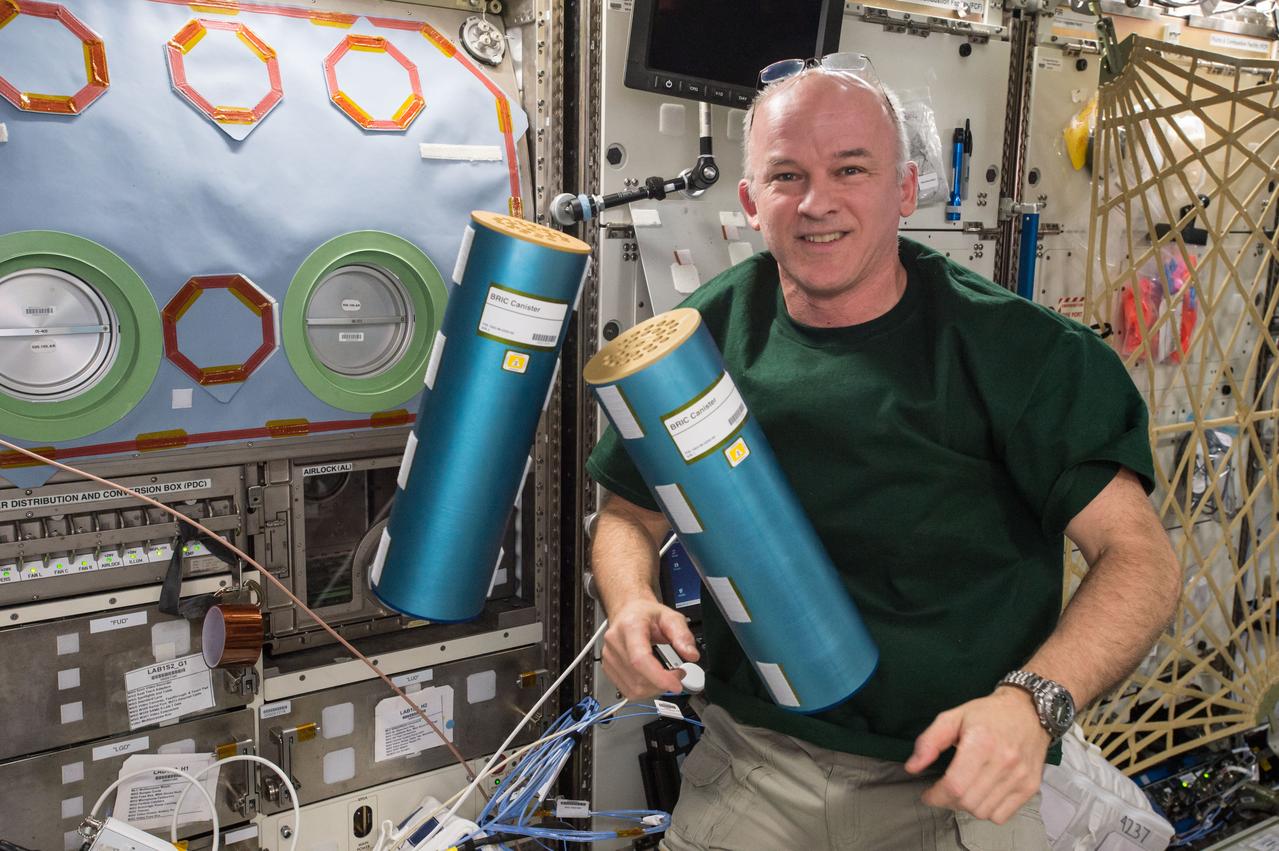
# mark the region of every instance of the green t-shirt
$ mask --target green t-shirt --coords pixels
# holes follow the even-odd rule
[[[1092,330],[1018,297],[917,243],[902,239],[899,253],[908,273],[907,291],[891,310],[868,323],[824,330],[800,325],[786,311],[774,258],[759,254],[713,278],[683,303],[699,310],[749,408],[759,422],[880,650],[880,667],[861,690],[842,705],[810,716],[776,707],[716,606],[704,605],[706,698],[723,706],[742,723],[769,728],[831,749],[904,762],[916,738],[938,713],[990,692],[1003,675],[1024,663],[1055,628],[1061,606],[1063,529],[1124,466],[1144,478],[1148,491],[1153,476],[1146,407],[1118,356]],[[611,427],[588,459],[587,470],[605,488],[643,507],[659,510]]]

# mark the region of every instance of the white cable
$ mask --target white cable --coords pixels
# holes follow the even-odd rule
[[[497,760],[532,717],[565,680],[589,654],[608,626],[608,619],[603,619],[598,629],[572,662],[566,666],[561,674],[524,716],[498,748],[484,768],[463,791],[458,799],[424,841],[429,840],[455,815],[458,809],[475,790]],[[391,849],[397,848],[404,838],[430,819],[413,819],[393,835]],[[410,824],[416,820],[417,824]]]
[[[593,723],[598,723],[615,714],[628,704],[628,700],[623,699],[609,708],[598,713],[593,719],[580,721],[572,726],[522,746],[500,760],[481,771],[478,776],[480,783],[493,773],[520,759],[529,751],[545,743],[580,732]],[[423,816],[418,813],[411,816],[412,824],[406,823],[401,835],[396,837],[396,828],[394,822],[388,819],[382,822],[378,841],[374,846],[373,851],[386,851],[385,843],[389,841],[397,843],[404,841],[404,834],[411,834],[459,800],[467,790],[463,789],[456,793],[431,812]]]
[[[178,800],[179,805],[191,787],[196,787],[205,800],[209,809],[213,832],[210,851],[219,851],[220,826],[215,804],[212,798],[194,776],[176,768],[162,767],[155,767],[132,772],[119,778],[108,786],[97,799],[90,811],[89,816],[94,818],[108,796],[121,784],[131,779],[161,772],[180,776],[186,779],[189,783]],[[180,807],[175,807],[174,819],[171,829],[171,841],[176,844],[178,840],[177,831],[177,817]]]
[[[288,791],[293,810],[294,820],[293,832],[290,840],[289,851],[295,851],[300,834],[300,810],[296,789],[281,768],[269,760],[256,755],[242,754],[220,759],[196,772],[193,777],[198,778],[226,763],[247,761],[262,764],[274,771],[280,778]],[[172,830],[176,840],[177,820],[183,802],[191,787],[187,786],[179,798],[174,811]]]
[[[378,842],[374,845],[374,851],[393,851],[409,836],[448,806],[449,810],[423,842],[435,836],[456,813],[458,809],[486,777],[495,769],[495,765],[509,744],[548,698],[577,666],[586,658],[607,628],[609,621],[605,618],[589,641],[516,726],[484,767],[466,788],[431,813],[424,815],[420,812],[408,818],[402,827],[388,831],[386,826],[394,823],[387,820],[382,823]],[[503,764],[518,755],[551,739],[577,731],[576,726],[532,743],[503,760]],[[658,558],[664,555],[679,538],[672,533],[658,549]],[[620,710],[628,702],[624,700],[604,712],[599,720]],[[587,518],[588,536],[593,528],[592,518]],[[388,839],[391,843],[388,849],[384,844]]]

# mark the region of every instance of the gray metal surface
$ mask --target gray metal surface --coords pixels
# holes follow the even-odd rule
[[[414,329],[414,317],[404,284],[391,272],[377,265],[354,264],[337,269],[318,282],[305,310],[307,343],[318,360],[333,371],[350,377],[373,377],[394,366],[403,356]]]
[[[125,680],[126,673],[158,663],[157,650],[171,658],[200,653],[200,627],[160,613],[155,605],[11,628],[0,632],[0,684],[0,760],[131,732]],[[249,698],[227,691],[224,672],[212,671],[212,693],[216,706],[203,712],[212,713],[244,705]],[[80,720],[63,722],[79,713]],[[6,799],[0,795],[0,809]]]
[[[118,351],[119,338],[115,316],[105,298],[87,283],[64,271],[47,268],[21,269],[0,278],[0,391],[21,399],[45,401],[73,398],[93,387],[109,370]]]
[[[448,765],[455,760],[443,744],[413,755],[375,762],[375,709],[380,702],[395,696],[381,680],[369,680],[263,705],[259,725],[264,743],[261,754],[277,763],[287,760],[298,782],[300,803],[307,804]],[[418,675],[417,682],[426,687],[450,686],[453,690],[454,743],[468,760],[493,752],[540,694],[547,683],[539,677],[537,688],[519,688],[518,674],[540,668],[541,650],[537,645],[435,666]],[[292,745],[287,754],[272,740],[271,729],[285,730],[309,723],[320,725],[318,736]],[[484,702],[468,703],[468,676],[493,674],[497,694]],[[355,776],[334,781],[334,761],[354,760]],[[263,812],[281,812],[287,805],[286,801],[264,801],[259,802]],[[529,741],[533,732],[541,729],[547,719],[536,717],[520,741]],[[341,728],[335,728],[326,718],[349,718]],[[326,758],[329,762],[330,783],[325,780]]]
[[[0,832],[0,836],[23,847],[45,851],[73,851],[79,847],[68,834],[76,829],[103,790],[120,776],[122,766],[130,753],[156,753],[159,749],[174,750],[174,744],[183,743],[185,752],[208,753],[223,745],[251,740],[254,734],[253,713],[247,709],[148,731],[124,735],[0,764]],[[235,806],[246,791],[245,773],[230,765],[221,770],[215,799],[221,824],[232,827],[246,818]],[[203,835],[210,829],[207,821],[179,828],[179,837]],[[112,803],[109,799],[103,810],[109,814]],[[251,841],[236,848],[256,847]]]
[[[160,582],[167,569],[177,525],[170,515],[127,496],[117,495],[94,482],[82,480],[30,489],[0,488],[0,606]],[[120,478],[118,482],[163,502],[238,542],[242,525],[243,485],[241,467],[190,469],[184,466],[171,473]],[[193,545],[184,559],[184,575],[193,576],[228,570],[228,566],[202,548]]]

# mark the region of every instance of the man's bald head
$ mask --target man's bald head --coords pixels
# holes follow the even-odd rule
[[[797,74],[769,85],[757,95],[746,115],[744,123],[743,146],[743,168],[745,180],[754,182],[755,164],[752,159],[752,130],[757,116],[768,110],[771,102],[794,91],[797,87],[815,84],[833,84],[845,87],[851,92],[868,91],[876,95],[896,138],[898,179],[904,177],[910,151],[907,133],[899,100],[891,90],[879,83],[870,81],[849,71],[828,69],[819,65],[805,69]]]

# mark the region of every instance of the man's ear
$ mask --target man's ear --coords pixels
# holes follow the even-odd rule
[[[908,161],[905,166],[904,173],[900,189],[900,201],[899,212],[901,217],[907,217],[914,213],[917,207],[918,193],[918,165],[912,161]]]
[[[747,222],[752,229],[759,231],[760,227],[757,207],[750,193],[750,182],[746,179],[742,179],[739,183],[739,201],[746,215]]]

